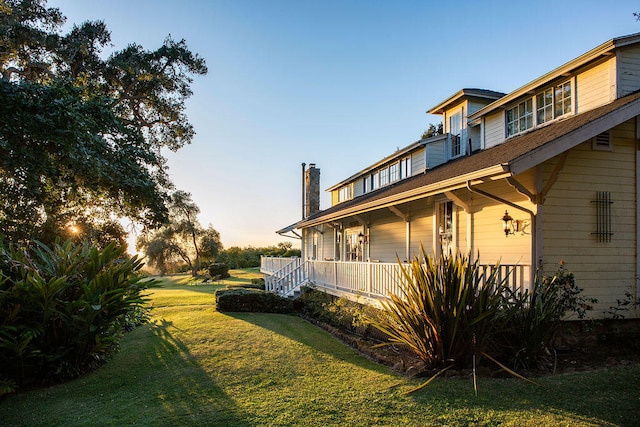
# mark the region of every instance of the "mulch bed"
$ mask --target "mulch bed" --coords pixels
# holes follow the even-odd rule
[[[567,322],[561,334],[556,351],[555,366],[551,366],[547,369],[539,369],[531,371],[518,371],[523,375],[529,377],[538,377],[547,375],[596,370],[619,366],[640,365],[640,319],[624,321],[605,321],[593,323],[586,327],[584,322]],[[370,359],[409,377],[427,377],[435,374],[438,370],[429,370],[419,358],[410,350],[394,345],[377,346],[381,341],[362,336],[346,328],[338,328],[304,315],[306,320],[324,329],[338,339]],[[484,377],[511,377],[511,375],[496,365],[489,366],[485,364],[477,369],[477,375]],[[460,370],[449,370],[443,374],[446,377],[468,378],[473,374],[469,368]]]

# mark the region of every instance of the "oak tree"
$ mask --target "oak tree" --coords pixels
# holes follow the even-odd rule
[[[66,232],[68,226],[76,222],[91,223],[92,230],[111,229],[115,220],[126,218],[149,227],[157,227],[167,220],[167,204],[172,187],[162,149],[176,150],[191,142],[195,131],[185,115],[185,101],[190,96],[193,76],[206,74],[207,68],[203,59],[189,50],[184,40],[176,41],[168,36],[160,48],[150,51],[134,43],[107,56],[102,51],[110,45],[110,34],[104,23],[99,21],[74,25],[67,34],[61,33],[65,18],[57,8],[47,8],[46,0],[0,0],[0,157],[0,236],[13,241],[36,239],[50,241]]]

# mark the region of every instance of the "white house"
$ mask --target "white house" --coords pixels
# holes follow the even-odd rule
[[[302,238],[302,259],[263,259],[262,268],[269,288],[287,293],[304,283],[312,283],[320,290],[372,303],[400,286],[398,262],[411,259],[423,246],[429,254],[452,250],[479,255],[481,264],[492,265],[499,261],[515,287],[528,287],[537,268],[552,274],[562,260],[586,295],[600,300],[594,316],[601,316],[629,291],[637,300],[639,291],[640,189],[640,33],[613,39],[507,94],[482,89],[462,89],[427,111],[442,116],[444,134],[417,141],[330,187],[332,206],[319,211],[314,193],[319,183],[319,170],[313,165],[306,169],[308,206],[304,219],[277,232],[282,234],[293,233]]]

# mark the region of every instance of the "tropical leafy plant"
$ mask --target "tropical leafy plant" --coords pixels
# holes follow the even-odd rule
[[[104,362],[117,347],[118,339],[124,331],[147,319],[142,291],[154,283],[143,279],[139,273],[142,263],[137,258],[126,256],[125,247],[112,243],[102,250],[88,244],[78,244],[69,241],[49,246],[37,243],[28,248],[0,245],[0,390],[0,394],[16,387],[50,383],[73,377]]]

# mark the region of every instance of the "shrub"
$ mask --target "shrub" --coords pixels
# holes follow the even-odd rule
[[[296,305],[300,312],[312,318],[338,328],[342,328],[365,336],[377,337],[381,335],[374,327],[371,323],[372,319],[377,319],[380,315],[380,311],[374,307],[362,304],[343,298],[326,294],[328,293],[318,291],[310,287],[306,286],[302,288],[302,293],[296,301]]]
[[[217,275],[221,279],[229,278],[230,277],[228,265],[223,263],[213,263],[211,264],[210,264],[208,269],[210,277],[214,279]]]
[[[405,284],[399,295],[392,294],[389,300],[382,302],[384,315],[374,325],[389,336],[389,342],[407,346],[431,368],[452,364],[458,367],[470,366],[472,357],[488,352],[491,345],[509,319],[509,310],[504,309],[511,304],[511,292],[506,283],[506,278],[498,280],[498,266],[485,278],[477,261],[471,262],[470,257],[457,254],[442,255],[437,259],[427,255],[423,248],[421,257],[417,257],[408,265],[401,264]]]
[[[545,276],[541,271],[537,271],[532,290],[519,295],[516,299],[517,303],[508,329],[504,331],[501,342],[506,346],[507,355],[514,367],[519,368],[536,368],[552,366],[552,359],[555,355],[553,345],[563,320],[568,318],[574,313],[580,320],[586,316],[587,311],[592,309],[592,304],[597,303],[597,299],[581,296],[582,290],[576,285],[573,273],[567,272],[562,262],[554,276]]]
[[[277,313],[289,313],[293,312],[293,304],[291,300],[281,297],[277,294],[256,289],[240,288],[225,288],[217,290],[215,294],[216,300],[217,310],[223,312],[254,312]]]
[[[46,384],[74,377],[104,362],[117,346],[118,339],[123,331],[147,320],[147,311],[141,291],[152,284],[137,273],[143,264],[135,257],[126,257],[125,246],[117,247],[114,242],[102,250],[88,244],[75,244],[69,241],[62,244],[57,243],[50,248],[38,243],[28,249],[0,246],[0,380],[0,388],[5,390],[22,386]]]

